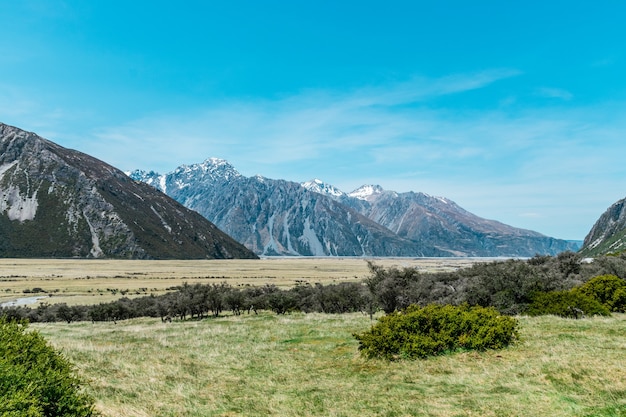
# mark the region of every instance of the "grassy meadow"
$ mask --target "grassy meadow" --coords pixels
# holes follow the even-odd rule
[[[226,282],[233,286],[272,284],[284,288],[293,287],[297,282],[322,283],[331,283],[360,280],[369,275],[367,263],[363,258],[267,258],[259,260],[174,260],[152,261],[124,260],[40,259],[0,259],[0,303],[30,296],[43,296],[40,302],[79,305],[95,304],[112,301],[120,298],[163,294],[173,287],[181,285],[185,282],[206,284]],[[470,265],[482,259],[410,258],[380,258],[373,261],[383,266],[416,267],[421,270],[433,272],[451,270]]]
[[[366,330],[372,325],[368,317],[359,313],[342,315],[306,314],[278,315],[263,313],[258,315],[227,316],[196,321],[162,323],[157,319],[140,319],[114,323],[56,323],[31,325],[76,364],[79,374],[89,381],[88,391],[97,399],[97,409],[105,416],[464,416],[604,416],[609,417],[626,416],[626,315],[575,320],[552,317],[520,318],[520,341],[503,351],[467,352],[412,362],[386,362],[360,358],[352,333]]]

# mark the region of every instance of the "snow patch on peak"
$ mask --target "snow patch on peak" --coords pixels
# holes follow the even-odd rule
[[[384,189],[379,185],[364,185],[348,194],[351,197],[358,198],[356,199],[366,200],[372,197],[383,193]]]
[[[234,170],[234,167],[227,161],[223,159],[214,157],[208,158],[200,164],[197,165],[208,171],[209,171],[221,168],[231,169]]]
[[[328,195],[335,197],[340,197],[346,194],[345,193],[332,185],[324,183],[321,179],[314,179],[309,181],[301,183],[304,188],[310,191]]]

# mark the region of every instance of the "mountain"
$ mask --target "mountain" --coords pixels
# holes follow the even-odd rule
[[[365,185],[348,194],[340,194],[334,190],[328,195],[355,209],[370,219],[387,228],[399,236],[412,240],[427,237],[428,242],[438,249],[457,256],[515,256],[526,257],[538,254],[554,254],[568,250],[576,251],[579,247],[574,243],[545,236],[536,232],[517,228],[492,220],[481,218],[465,210],[449,199],[442,197],[435,197],[422,193],[411,192],[401,193],[385,190],[377,185]],[[316,183],[315,188],[323,191],[331,188],[318,180],[304,184]]]
[[[622,252],[626,251],[626,199],[622,199],[610,206],[600,217],[596,222],[584,240],[583,246],[580,252],[583,256],[592,256]]]
[[[150,186],[134,181],[117,169],[88,155],[64,148],[35,134],[0,123],[0,257],[54,257],[164,259],[256,258],[256,255],[232,239],[203,217]]]
[[[200,164],[179,167],[173,172],[162,176],[154,172],[136,171],[130,174],[132,178],[148,183],[163,191],[187,207],[197,211],[231,236],[259,255],[274,256],[280,255],[305,256],[442,256],[442,252],[421,242],[404,239],[355,211],[324,195],[308,190],[298,183],[282,180],[273,180],[259,176],[249,177],[242,176],[234,167],[224,160],[211,158]]]
[[[348,194],[318,179],[301,184],[284,180],[274,180],[258,176],[246,178],[225,160],[210,158],[202,163],[182,166],[168,174],[138,171],[129,174],[132,178],[150,184],[169,195],[187,207],[197,211],[258,255],[372,256],[533,256],[537,254],[554,254],[567,250],[578,250],[574,244],[478,217],[464,210],[450,200],[421,193],[397,193],[385,190],[378,186],[364,186]]]

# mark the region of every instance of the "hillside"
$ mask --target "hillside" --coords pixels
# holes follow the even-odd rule
[[[146,184],[135,182],[119,170],[86,154],[64,148],[35,134],[0,123],[0,257],[64,257],[97,258],[170,259],[256,258],[254,254],[221,231],[206,219]]]
[[[580,253],[585,256],[594,256],[621,252],[626,251],[626,199],[622,199],[610,206],[600,217],[596,222],[586,237]]]

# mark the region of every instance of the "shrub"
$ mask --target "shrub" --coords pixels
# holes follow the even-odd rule
[[[65,358],[50,347],[38,332],[26,332],[27,322],[8,321],[4,318],[0,318],[0,415],[5,416],[46,417],[81,417],[94,415],[93,400],[80,391],[80,382],[73,374],[73,367]]]
[[[609,311],[618,312],[626,312],[626,281],[614,275],[601,275],[593,278],[578,288],[576,290],[595,299],[606,307]]]
[[[587,295],[576,289],[565,291],[539,292],[535,294],[532,302],[526,313],[532,316],[545,315],[555,315],[570,318],[579,318],[580,314],[589,315],[601,315],[603,316],[610,315],[610,311],[594,298]]]
[[[362,355],[369,358],[380,358],[391,360],[402,358],[415,359],[468,349],[474,350],[499,349],[508,346],[517,336],[517,320],[511,317],[500,315],[495,309],[476,306],[471,307],[466,304],[459,306],[431,304],[425,307],[412,305],[403,310],[381,317],[371,329],[361,334],[353,334],[360,343],[359,348]]]

